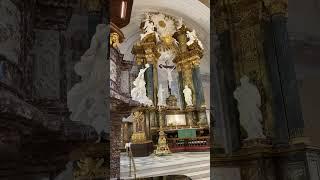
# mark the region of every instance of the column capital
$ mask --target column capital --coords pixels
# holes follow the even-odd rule
[[[270,16],[278,15],[282,15],[287,17],[288,15],[288,0],[263,0],[264,5],[267,9]]]

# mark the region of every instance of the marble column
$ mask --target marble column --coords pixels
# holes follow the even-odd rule
[[[291,56],[289,52],[289,45],[287,27],[287,19],[284,14],[276,14],[271,17],[270,28],[272,34],[274,53],[275,60],[270,64],[278,67],[278,73],[275,73],[279,76],[280,82],[280,87],[282,96],[277,97],[282,100],[282,110],[284,107],[289,134],[290,139],[303,136],[304,123],[302,115],[298,90],[296,78],[294,66]],[[276,122],[277,128],[282,130],[287,126],[282,122]],[[282,138],[286,138],[287,135],[279,133],[280,130],[278,130],[277,133]],[[283,121],[284,114],[276,121]]]
[[[196,101],[196,108],[199,109],[203,106],[205,106],[205,101],[203,88],[201,76],[200,72],[200,68],[199,66],[195,66],[193,69],[192,75],[193,79],[193,83],[195,91]]]
[[[180,96],[181,100],[180,99],[181,105],[181,106],[184,110],[186,108],[186,104],[184,98],[183,92],[184,86],[182,73],[180,70],[178,73],[178,78],[179,88],[180,94],[179,92]]]
[[[147,96],[154,102],[153,92],[154,90],[154,85],[153,78],[154,80],[153,66],[154,66],[153,64],[149,64],[150,66],[146,71],[145,76],[146,82],[146,86]]]
[[[282,89],[282,85],[280,77],[280,72],[278,64],[278,59],[276,51],[276,41],[274,41],[274,37],[273,26],[272,22],[267,22],[265,27],[266,33],[265,37],[266,35],[265,48],[264,46],[266,57],[266,61],[268,65],[268,67],[271,83],[273,99],[273,105],[272,103],[273,108],[274,120],[274,132],[273,143],[276,145],[285,144],[289,143],[288,142],[289,135],[287,130],[288,128],[285,110],[284,99]]]
[[[240,147],[240,122],[238,119],[237,107],[235,99],[233,97],[233,93],[236,88],[236,84],[235,73],[233,64],[234,60],[232,56],[232,52],[231,37],[230,31],[226,30],[222,32],[217,33],[219,43],[220,43],[219,49],[219,53],[217,59],[217,75],[219,86],[216,87],[219,93],[215,95],[221,97],[221,102],[219,98],[215,98],[214,103],[221,104],[222,106],[221,108],[222,112],[217,114],[216,121],[224,121],[220,124],[224,123],[226,136],[225,137],[226,149],[226,153],[230,153],[239,149]]]
[[[227,150],[225,150],[227,138],[225,126],[223,108],[222,99],[221,95],[222,95],[220,84],[220,79],[218,71],[218,69],[222,69],[218,65],[216,56],[217,57],[219,55],[220,51],[218,38],[216,34],[212,32],[210,42],[211,49],[210,47],[210,55],[211,59],[210,66],[210,82],[211,80],[210,87],[210,129],[211,133],[210,140],[212,145],[213,143],[213,148],[211,148],[213,153],[214,154],[223,153]]]

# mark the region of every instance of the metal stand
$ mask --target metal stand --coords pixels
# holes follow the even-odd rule
[[[131,165],[132,167],[131,163],[133,164],[134,178],[135,180],[136,178],[136,168],[133,156],[132,154],[131,145],[130,145],[126,147],[126,151],[129,158],[129,177],[133,176],[130,174],[132,173],[131,168],[132,170]]]

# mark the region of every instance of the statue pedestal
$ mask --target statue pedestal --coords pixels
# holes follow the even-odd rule
[[[192,106],[187,106],[185,110],[186,114],[186,119],[189,127],[191,128],[196,125],[194,122],[194,118],[193,113],[195,110],[196,109]]]

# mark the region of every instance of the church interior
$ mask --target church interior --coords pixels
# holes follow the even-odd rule
[[[0,179],[19,180],[86,180],[151,178],[158,179],[173,179],[256,180],[320,180],[319,102],[320,98],[320,0],[312,0],[154,0],[0,0]]]
[[[314,0],[303,3],[293,0],[233,1],[215,0],[209,1],[201,0],[167,1],[126,0],[112,3],[110,45],[110,88],[118,99],[129,97],[122,103],[118,103],[111,112],[111,137],[121,137],[111,139],[111,161],[115,162],[111,170],[112,177],[125,178],[163,176],[175,174],[184,175],[191,179],[246,180],[256,180],[267,179],[282,180],[319,179],[319,155],[317,140],[317,130],[319,126],[315,119],[318,109],[315,98],[319,97],[315,92],[317,88],[318,64],[319,35],[316,20],[319,15],[319,2]],[[203,158],[210,155],[210,159]]]
[[[193,1],[194,7],[203,13],[203,19],[196,20],[192,18],[195,14],[182,13],[188,9],[171,10],[165,9],[178,2],[165,1],[153,2],[140,0],[142,1],[117,1],[111,2],[111,7],[120,7],[114,8],[111,14],[110,49],[110,85],[111,93],[117,93],[129,99],[129,103],[116,106],[114,114],[125,110],[128,115],[120,117],[122,122],[113,122],[119,121],[119,117],[113,118],[113,112],[111,111],[112,124],[111,129],[111,136],[120,137],[116,140],[111,140],[111,147],[115,143],[119,143],[118,147],[121,152],[117,152],[116,162],[120,161],[120,179],[130,178],[129,175],[133,169],[128,168],[131,164],[131,159],[134,159],[134,172],[139,178],[144,177],[175,174],[192,175],[191,179],[210,179],[210,90],[210,65],[209,60],[210,40],[206,38],[210,33],[210,11],[208,6],[198,1]],[[178,1],[186,8],[189,2]],[[130,149],[131,154],[126,151],[126,147]],[[116,170],[112,172],[119,172],[119,165]],[[174,168],[178,166],[184,166],[185,168]],[[191,168],[186,163],[193,164]],[[110,153],[116,155],[115,150]],[[164,7],[157,9],[158,5]],[[131,14],[126,18],[126,13]]]

